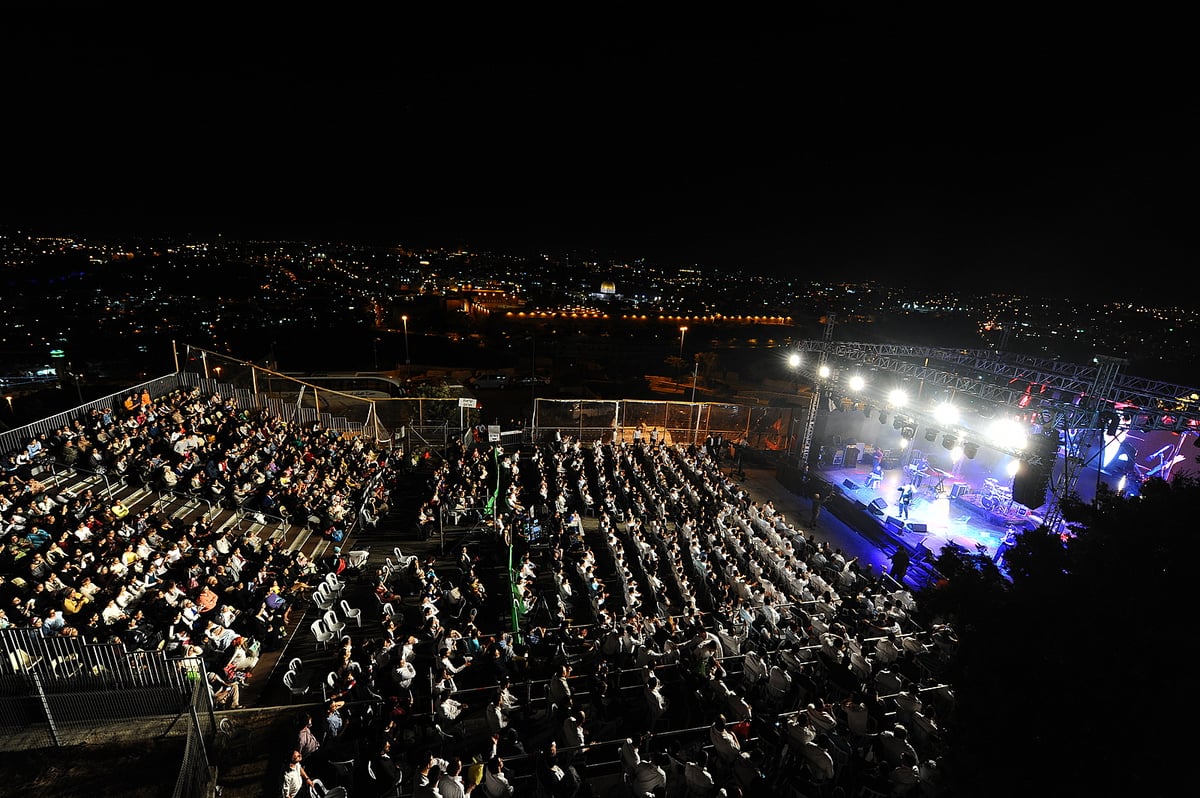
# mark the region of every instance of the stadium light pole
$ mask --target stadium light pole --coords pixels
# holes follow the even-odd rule
[[[685,336],[688,329],[688,326],[679,326],[680,336],[680,340],[679,359],[682,363],[683,357]],[[682,370],[677,375],[677,385],[681,382]],[[679,386],[681,391],[683,387]]]
[[[405,349],[406,358],[405,359],[406,366],[410,364],[411,360],[409,352],[408,331],[408,325],[407,327],[408,317],[406,314],[401,317],[403,325]]]

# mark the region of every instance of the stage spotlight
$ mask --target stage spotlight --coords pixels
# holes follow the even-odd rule
[[[864,417],[870,419],[872,411],[873,408],[869,405],[864,405],[863,408]]]
[[[927,429],[924,436],[926,441],[930,442],[934,442],[936,439],[939,432],[935,429],[929,428],[931,429]]]
[[[903,439],[908,440],[912,440],[915,436],[915,427],[908,425],[903,425],[900,431]]]
[[[886,424],[888,419],[887,412],[880,410],[878,415],[878,419],[881,424]]]
[[[978,452],[978,445],[972,442],[965,442],[963,445],[963,450],[967,459],[974,459]]]
[[[952,434],[948,434],[943,437],[942,444],[945,449],[952,450],[957,444],[957,437]]]
[[[905,426],[903,421],[900,417],[896,417],[893,422],[893,426],[895,430],[901,430]]]

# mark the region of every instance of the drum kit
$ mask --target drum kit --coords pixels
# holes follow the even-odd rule
[[[995,478],[986,478],[980,494],[980,504],[984,509],[998,513],[1007,514],[1011,508],[1013,501],[1011,486],[1002,486]]]

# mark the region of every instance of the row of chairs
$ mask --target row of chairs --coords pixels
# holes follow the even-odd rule
[[[363,612],[361,608],[354,607],[342,596],[348,583],[335,572],[329,572],[313,592],[312,599],[322,616],[312,622],[310,627],[319,648],[325,648],[332,642],[339,639],[348,625],[353,622],[357,628],[362,628]],[[408,568],[418,561],[416,555],[405,555],[399,547],[394,547],[395,561],[390,557],[385,558],[384,574],[389,575],[400,568]],[[369,549],[351,551],[351,567],[360,569],[365,566],[369,555]],[[400,617],[397,611],[389,605],[383,605],[384,617]],[[341,618],[337,615],[340,608]]]

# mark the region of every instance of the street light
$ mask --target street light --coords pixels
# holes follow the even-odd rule
[[[402,320],[404,333],[405,353],[405,362],[408,366],[411,362],[409,353],[408,330],[407,324],[408,320],[408,316],[404,314],[401,318]]]

